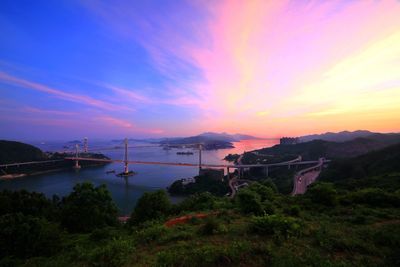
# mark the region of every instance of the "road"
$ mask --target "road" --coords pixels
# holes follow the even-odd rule
[[[320,173],[320,171],[311,171],[302,175],[296,179],[297,181],[294,192],[291,194],[295,195],[299,194],[303,194],[306,192],[307,188],[307,186],[314,182],[318,177]]]
[[[316,166],[313,166],[309,168],[304,169],[296,173],[294,177],[294,185],[292,193],[292,195],[304,194],[306,192],[308,185],[312,184],[318,177],[321,171],[323,165],[325,161],[321,158]]]

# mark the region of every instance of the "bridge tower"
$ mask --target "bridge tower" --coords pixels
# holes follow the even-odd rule
[[[84,147],[84,153],[88,153],[88,138],[86,137],[85,136],[83,145]]]
[[[75,157],[76,157],[74,169],[80,169],[81,167],[79,164],[78,157],[79,159],[79,146],[77,143],[75,146],[76,150]]]
[[[124,141],[125,146],[125,150],[124,163],[124,174],[128,174],[129,173],[128,164],[128,140],[126,137]]]
[[[199,147],[199,175],[202,168],[202,145],[200,142]]]

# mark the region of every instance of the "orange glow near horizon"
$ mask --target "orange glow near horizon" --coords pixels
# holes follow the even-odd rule
[[[210,50],[193,52],[194,57],[205,72],[207,83],[197,87],[207,101],[207,110],[211,111],[204,125],[212,125],[214,131],[243,132],[264,136],[295,135],[333,131],[366,129],[374,131],[391,132],[400,130],[400,15],[400,4],[395,1],[357,1],[335,11],[336,2],[316,2],[305,5],[291,6],[283,1],[270,2],[264,1],[252,1],[250,5],[242,1],[227,1],[214,11],[218,14],[214,24],[210,25],[213,40],[217,40]]]

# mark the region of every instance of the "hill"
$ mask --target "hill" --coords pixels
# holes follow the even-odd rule
[[[0,140],[0,164],[15,163],[37,161],[58,160],[55,162],[45,162],[38,164],[19,165],[4,167],[0,168],[0,179],[8,179],[21,176],[39,174],[39,173],[53,171],[57,171],[69,169],[73,166],[74,162],[62,160],[66,157],[75,155],[72,153],[45,153],[37,147],[23,143],[14,141]],[[82,156],[103,159],[109,159],[102,154],[94,153],[81,153]],[[106,163],[87,161],[81,161],[80,166],[95,166],[107,164]]]
[[[377,133],[368,135],[368,137],[360,137],[349,141],[341,142],[335,142],[320,140],[316,140],[290,145],[276,145],[270,148],[265,148],[256,151],[260,154],[279,156],[290,155],[301,155],[305,159],[318,159],[319,157],[336,158],[348,158],[358,156],[367,153],[371,151],[378,150],[397,143],[400,143],[400,134],[381,134]]]
[[[237,134],[217,133],[211,132],[206,132],[195,136],[178,138],[172,138],[164,139],[158,142],[162,144],[176,145],[181,144],[193,144],[202,143],[205,150],[217,149],[228,148],[234,148],[232,142],[236,142],[241,140],[250,139],[257,139],[257,137],[251,136],[249,135]]]
[[[341,188],[352,189],[358,189],[368,187],[383,188],[390,191],[395,191],[400,189],[400,144],[396,144],[377,151],[373,151],[357,157],[349,159],[339,159],[332,162],[327,169],[322,172],[320,180],[332,182]]]
[[[217,140],[224,141],[233,142],[250,139],[257,139],[259,138],[250,135],[240,134],[229,134],[224,132],[222,133],[206,132],[204,133],[198,135],[198,136],[213,140]]]
[[[18,162],[39,161],[48,159],[48,157],[38,148],[34,146],[27,144],[19,142],[13,141],[0,140],[0,161],[2,164]]]
[[[342,142],[349,141],[353,139],[362,137],[366,137],[375,133],[365,130],[358,130],[352,132],[348,131],[344,131],[336,133],[330,132],[325,133],[321,134],[315,134],[303,136],[299,137],[300,141],[302,142],[306,142],[314,140],[321,140],[337,142]]]

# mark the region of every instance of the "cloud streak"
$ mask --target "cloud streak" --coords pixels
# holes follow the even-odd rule
[[[90,97],[84,95],[69,93],[38,83],[19,78],[8,74],[4,72],[0,72],[0,82],[6,83],[23,88],[37,91],[48,94],[60,99],[77,103],[101,109],[110,110],[116,110],[127,109],[123,107]]]

